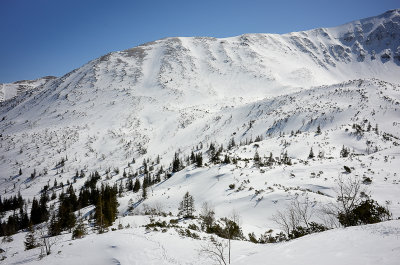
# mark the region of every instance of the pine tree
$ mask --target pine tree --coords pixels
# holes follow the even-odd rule
[[[344,147],[344,144],[340,152],[340,156],[343,157],[348,157],[349,153],[350,153],[348,148]]]
[[[33,227],[32,224],[29,228],[29,231],[25,237],[24,246],[25,244],[25,250],[27,250],[35,248],[39,245],[38,244],[36,241],[35,232]]]
[[[229,164],[230,163],[230,159],[228,155],[225,155],[224,159],[224,163],[227,164]]]
[[[176,152],[174,156],[174,159],[172,165],[172,171],[173,173],[178,172],[181,168],[181,161],[179,160],[179,156],[177,152]]]
[[[134,187],[133,181],[131,177],[127,182],[126,187],[128,191],[133,191]]]
[[[314,153],[312,148],[311,146],[310,152],[308,158],[310,159],[314,158]]]
[[[201,153],[200,153],[196,155],[196,166],[198,167],[202,167],[203,165],[203,158]]]
[[[190,161],[193,165],[194,164],[196,159],[195,160],[195,155],[193,151],[191,152]]]
[[[54,213],[53,214],[50,220],[49,229],[49,235],[54,236],[61,234],[61,230],[62,230],[60,225],[60,221],[59,220]]]
[[[232,137],[228,145],[228,149],[231,149],[236,146],[236,144],[234,138]]]
[[[274,161],[275,161],[273,157],[272,151],[271,153],[270,151],[270,155],[268,159],[267,164],[268,166],[272,166]]]
[[[291,159],[288,157],[287,151],[285,151],[284,155],[283,153],[282,163],[288,165],[292,165]]]
[[[177,215],[182,215],[184,219],[185,218],[189,218],[193,217],[193,214],[195,210],[194,207],[194,201],[193,197],[188,193],[190,192],[186,192],[184,196],[182,201],[181,201],[178,210],[179,208],[179,214]]]
[[[144,185],[142,188],[142,196],[143,200],[147,199],[147,189]]]
[[[103,207],[102,196],[100,195],[98,199],[98,201],[96,205],[95,212],[95,216],[96,224],[99,230],[99,233],[103,233],[104,229],[104,220]]]
[[[148,168],[147,163],[145,158],[143,161],[143,170],[145,171],[143,171],[146,176],[148,173]]]
[[[140,182],[138,178],[137,177],[135,183],[133,187],[133,192],[138,192],[140,190],[141,186]]]
[[[121,197],[122,197],[124,190],[122,183],[122,182],[121,180],[118,191],[118,196]]]
[[[321,134],[321,130],[320,125],[318,125],[316,133],[319,134]]]
[[[84,237],[87,233],[85,226],[81,219],[80,219],[77,225],[74,229],[72,233],[72,239],[78,239]]]
[[[32,202],[30,218],[31,218],[31,222],[33,225],[38,224],[41,222],[41,213],[39,205],[39,203],[35,197],[34,197]]]
[[[20,208],[20,212],[19,217],[20,215],[19,222],[19,228],[18,230],[24,229],[28,227],[29,227],[29,218],[27,213],[26,210],[24,212],[24,207],[22,204]]]

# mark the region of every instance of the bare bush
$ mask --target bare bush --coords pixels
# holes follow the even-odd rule
[[[337,184],[335,190],[337,196],[336,203],[332,203],[325,206],[322,210],[322,220],[332,227],[336,227],[340,226],[338,219],[338,216],[341,215],[344,219],[343,223],[350,223],[348,220],[351,215],[353,210],[362,202],[363,198],[368,198],[369,194],[366,189],[362,187],[362,183],[361,179],[352,176],[344,177],[340,175],[337,180]]]
[[[295,230],[300,226],[304,226],[309,229],[310,220],[313,218],[315,212],[309,199],[306,197],[303,202],[296,198],[292,201],[287,208],[282,211],[277,211],[272,217],[272,219],[279,227],[282,230],[289,236],[291,232]]]
[[[207,243],[202,244],[199,250],[199,255],[204,256],[221,265],[227,265],[227,262],[226,251],[228,247],[228,243],[218,239],[211,236],[210,241],[207,241]]]
[[[46,225],[39,227],[37,230],[40,237],[40,243],[42,251],[40,252],[42,252],[41,256],[45,254],[50,256],[52,247],[59,241],[59,238],[57,236],[53,236],[53,237],[48,234],[48,229]]]

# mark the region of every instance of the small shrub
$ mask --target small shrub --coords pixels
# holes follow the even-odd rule
[[[309,228],[300,226],[296,227],[296,229],[292,230],[289,236],[289,239],[293,239],[301,237],[309,234],[321,232],[328,230],[329,229],[325,226],[324,225],[313,222],[311,222],[308,227]]]
[[[372,179],[368,177],[364,177],[363,181],[363,185],[364,184],[368,185],[372,183]]]
[[[230,184],[229,187],[231,189],[235,189],[235,184],[233,183],[234,184]]]
[[[388,209],[380,205],[374,200],[367,199],[354,208],[349,214],[339,213],[338,218],[340,223],[344,226],[352,226],[366,224],[371,224],[389,220],[391,216],[391,214]]]
[[[188,228],[192,230],[196,230],[197,232],[198,228],[195,224],[189,224]]]
[[[172,219],[168,222],[171,222],[169,223],[173,225],[178,224],[179,220],[180,219]]]
[[[165,222],[167,221],[161,221],[163,222],[158,221],[154,222],[152,220],[152,222],[146,225],[145,224],[146,229],[154,228],[159,227],[163,228],[168,227],[170,226]]]
[[[9,243],[13,241],[13,237],[9,235],[7,235],[3,237],[2,242],[3,243]]]
[[[256,237],[253,231],[252,233],[250,233],[248,234],[249,240],[250,242],[255,243],[259,243],[259,242]]]
[[[79,239],[84,237],[87,233],[87,232],[83,223],[79,223],[75,228],[72,233],[72,239]]]
[[[200,239],[200,237],[197,233],[193,232],[192,232],[188,229],[182,230],[184,229],[180,229],[179,231],[178,229],[178,234],[180,234],[182,236],[190,237],[196,239]]]

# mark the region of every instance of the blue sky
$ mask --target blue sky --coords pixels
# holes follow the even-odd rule
[[[357,1],[351,0],[321,1],[251,0],[231,1],[219,0],[178,1],[170,0],[159,1],[87,0],[0,0],[0,83],[26,79],[33,79],[47,75],[61,76],[93,59],[112,51],[127,49],[149,41],[171,36],[199,36],[226,37],[249,33],[284,33],[315,28],[336,26],[357,19],[377,15],[391,9],[400,8],[399,0],[375,0]]]

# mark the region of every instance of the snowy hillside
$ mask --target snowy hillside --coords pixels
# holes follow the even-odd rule
[[[393,265],[398,264],[400,243],[399,244],[400,229],[399,222],[393,221],[362,227],[356,227],[324,232],[315,236],[309,236],[285,243],[278,244],[258,245],[247,242],[234,242],[232,260],[232,264],[263,264],[267,261],[270,265],[286,264],[290,265],[317,264],[348,264],[357,265],[381,263],[387,265]],[[160,264],[164,265],[175,264],[214,264],[209,260],[205,260],[199,257],[197,250],[201,248],[201,241],[188,238],[181,238],[173,233],[146,233],[143,229],[138,228],[112,232],[101,235],[91,235],[83,239],[72,241],[68,238],[63,239],[53,252],[58,253],[41,260],[37,260],[37,250],[24,251],[22,245],[14,243],[12,248],[19,253],[6,260],[10,264],[20,264],[21,262],[29,264],[69,264],[73,263],[94,264]],[[23,241],[23,233],[17,235],[15,241]],[[324,251],[316,251],[314,251],[324,245]]]
[[[153,258],[165,264],[184,264],[180,246],[193,253],[198,243],[195,239],[179,239],[177,249],[168,249],[167,243],[180,237],[172,228],[165,234],[146,231],[141,226],[151,221],[146,214],[150,208],[177,216],[179,203],[186,191],[193,195],[198,214],[203,203],[212,203],[217,218],[228,216],[234,211],[238,213],[244,234],[254,233],[257,237],[272,229],[278,233],[280,227],[271,219],[277,210],[285,208],[295,198],[310,200],[316,212],[335,202],[337,179],[341,176],[359,178],[374,200],[391,210],[393,220],[400,216],[400,53],[400,9],[374,17],[351,22],[334,28],[324,28],[285,34],[250,34],[224,39],[202,37],[184,38],[178,37],[162,39],[123,51],[110,53],[92,61],[60,78],[45,78],[0,85],[0,189],[2,198],[9,198],[19,193],[28,201],[45,193],[59,195],[65,190],[63,185],[71,183],[78,194],[92,172],[99,171],[101,183],[126,187],[132,179],[143,183],[147,176],[159,180],[148,189],[147,199],[143,200],[142,193],[122,189],[118,202],[118,220],[131,228],[100,236],[95,248],[104,249],[104,259],[116,258],[115,263],[123,264],[120,259],[128,261],[129,246],[111,243],[123,238],[139,248],[143,244],[156,253],[134,253],[147,260]],[[385,248],[398,238],[398,220],[386,223],[360,228],[337,229],[272,246],[256,245],[249,242],[234,242],[243,245],[241,252],[235,254],[233,264],[262,264],[262,255],[282,255],[288,246],[294,249],[285,258],[290,265],[297,256],[306,265],[306,256],[298,256],[298,251],[319,245],[333,237],[339,241],[329,246],[326,255],[346,250],[347,238],[355,236],[366,239],[353,255],[364,255],[376,239],[383,242],[381,247],[390,265],[398,258],[398,246]],[[14,242],[5,243],[9,265],[27,262],[48,264],[69,262],[78,249],[89,248],[98,238],[93,234],[71,245],[66,240],[72,236],[66,232],[56,249],[62,252],[39,262],[32,258],[35,252],[23,252],[24,231],[15,235]],[[184,163],[178,172],[171,173],[175,152]],[[212,161],[210,143],[222,149],[216,163]],[[192,152],[203,159],[203,166],[194,165],[189,158]],[[92,206],[78,211],[87,219],[94,211]],[[209,264],[206,259],[190,259],[186,264]],[[52,199],[49,205],[55,207],[60,203]],[[3,213],[3,221],[14,213]],[[321,260],[317,254],[310,264]],[[370,260],[381,260],[379,254]],[[360,258],[351,264],[362,264]],[[344,149],[350,154],[341,155]],[[322,220],[318,215],[313,220]]]
[[[21,94],[30,90],[42,87],[45,84],[51,80],[57,78],[52,76],[51,76],[48,76],[34,80],[26,80],[18,81],[11,83],[0,84],[1,85],[0,96],[0,102],[11,99]]]

